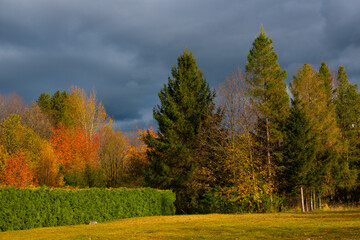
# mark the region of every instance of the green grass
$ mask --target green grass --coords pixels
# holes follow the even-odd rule
[[[4,232],[0,233],[0,239],[116,239],[234,239],[311,239],[360,239],[360,210],[354,210],[350,211],[339,211],[319,212],[303,214],[299,213],[248,214],[234,215],[217,214],[149,217],[126,219],[94,225],[82,225],[32,229],[28,230]]]

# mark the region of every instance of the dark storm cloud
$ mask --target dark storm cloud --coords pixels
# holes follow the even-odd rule
[[[15,91],[29,102],[39,96],[41,92],[51,92],[68,89],[72,84],[89,90],[96,89],[99,99],[102,100],[108,112],[122,129],[129,129],[136,125],[142,126],[146,123],[152,123],[152,109],[158,101],[157,94],[162,85],[166,82],[172,66],[176,64],[176,58],[187,47],[193,51],[197,60],[212,88],[216,87],[229,74],[238,67],[244,68],[247,54],[262,23],[266,32],[272,39],[282,67],[288,69],[288,82],[292,79],[293,73],[307,61],[317,67],[324,60],[335,70],[339,64],[344,64],[351,81],[360,82],[360,69],[357,65],[360,54],[360,31],[357,25],[360,21],[357,13],[360,8],[358,1],[297,1],[293,0],[257,1],[216,1],[212,0],[192,1],[91,1],[85,0],[51,1],[43,0],[23,1],[0,0],[0,93],[5,94]]]

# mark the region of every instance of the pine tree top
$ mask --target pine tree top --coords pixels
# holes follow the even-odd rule
[[[286,78],[286,71],[281,69],[278,63],[278,56],[274,50],[273,43],[272,39],[268,37],[262,27],[259,34],[254,41],[247,57],[247,62],[245,68],[246,72],[252,80],[251,80],[253,84],[260,86],[267,82],[272,82],[283,83]]]
[[[332,97],[332,78],[331,73],[329,69],[329,68],[325,62],[322,62],[320,67],[319,70],[319,75],[320,79],[322,82],[322,84],[325,89],[327,95],[329,99]]]
[[[178,56],[177,65],[172,67],[172,76],[168,78],[168,83],[163,86],[159,93],[161,104],[154,109],[154,117],[158,122],[160,134],[171,135],[174,129],[178,134],[182,131],[182,135],[192,136],[197,134],[200,122],[204,115],[203,111],[211,105],[214,98],[214,94],[211,90],[204,77],[202,71],[198,68],[196,60],[192,52],[186,49],[182,55]]]
[[[345,89],[349,86],[349,82],[348,79],[347,74],[343,65],[340,65],[338,70],[337,79],[339,86],[340,87],[338,88]]]

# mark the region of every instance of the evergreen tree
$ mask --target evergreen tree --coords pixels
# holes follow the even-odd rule
[[[337,122],[339,127],[340,128],[344,138],[349,139],[354,139],[358,137],[358,133],[360,129],[360,118],[359,120],[360,112],[360,96],[358,92],[358,87],[354,84],[350,84],[348,80],[347,75],[343,66],[340,66],[338,72],[337,80],[338,86],[336,89],[336,96],[337,96],[335,101]]]
[[[304,204],[304,188],[309,188],[311,182],[310,175],[312,167],[313,169],[316,155],[316,135],[313,134],[313,130],[310,122],[303,108],[303,105],[295,95],[295,100],[293,100],[289,118],[287,120],[285,127],[285,132],[286,134],[284,148],[284,178],[286,181],[287,192],[298,195],[300,189],[301,197],[301,203],[303,212],[305,211]]]
[[[74,123],[72,118],[70,115],[70,108],[69,97],[66,91],[61,92],[58,90],[52,95],[54,96],[50,96],[50,94],[42,93],[39,97],[37,101],[37,103],[43,112],[48,114],[54,125],[56,126],[61,123],[68,127],[73,125]]]
[[[247,78],[250,86],[250,93],[252,102],[258,113],[258,127],[257,136],[262,139],[266,148],[268,171],[269,178],[272,178],[274,174],[274,169],[276,166],[276,160],[281,160],[281,152],[279,151],[279,147],[283,139],[283,133],[282,129],[288,113],[289,103],[289,97],[287,93],[285,81],[286,77],[286,71],[281,69],[278,63],[278,57],[274,50],[271,39],[267,36],[262,28],[259,35],[255,39],[248,55],[246,67]]]
[[[330,102],[332,98],[332,89],[333,91],[332,82],[332,76],[326,63],[324,62],[322,62],[318,72],[319,76],[319,80],[321,81],[323,87],[328,101]]]
[[[194,202],[194,192],[187,190],[193,180],[197,164],[195,163],[196,155],[198,134],[210,108],[213,104],[214,94],[210,89],[202,72],[198,67],[192,52],[186,50],[177,60],[177,66],[172,67],[172,78],[168,77],[168,84],[163,86],[159,94],[161,104],[156,106],[153,112],[153,116],[158,123],[159,128],[156,137],[150,134],[145,135],[143,138],[149,149],[147,152],[150,162],[150,166],[146,174],[146,181],[149,186],[164,189],[171,189],[175,191],[177,195],[176,203],[178,212],[190,212],[189,203]]]
[[[341,131],[340,137],[341,139],[342,147],[340,163],[341,171],[341,177],[339,183],[340,188],[350,189],[355,185],[355,181],[357,177],[357,172],[360,170],[359,165],[360,151],[359,146],[360,118],[359,120],[360,112],[360,97],[357,86],[349,83],[344,67],[340,66],[338,70],[337,80],[338,86],[336,89],[336,97],[335,102],[337,123]]]

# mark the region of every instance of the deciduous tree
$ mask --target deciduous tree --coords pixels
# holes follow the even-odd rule
[[[94,90],[88,95],[86,94],[85,90],[76,86],[72,86],[70,90],[70,98],[69,98],[71,109],[71,114],[72,118],[75,122],[75,124],[80,125],[88,132],[91,136],[98,132],[101,129],[110,124],[111,120],[106,113],[105,109],[102,103],[97,100],[96,94]]]
[[[101,132],[102,139],[100,154],[100,160],[102,168],[104,171],[105,182],[107,187],[115,187],[126,186],[127,180],[127,168],[126,149],[125,140],[122,132],[115,131],[108,126],[104,128]]]
[[[40,149],[40,155],[37,162],[36,163],[35,172],[36,170],[36,175],[38,182],[39,185],[45,185],[51,187],[59,187],[63,186],[64,182],[63,181],[63,175],[59,172],[60,168],[58,159],[53,148],[49,142],[44,140],[41,144]]]
[[[148,134],[156,138],[156,133],[153,127],[150,127],[146,129],[137,129],[137,133],[133,132],[130,136],[128,135],[126,140],[127,154],[127,163],[128,167],[129,181],[135,186],[145,186],[145,172],[149,166],[149,161],[146,153],[149,149],[142,139],[144,137]]]
[[[3,169],[1,169],[0,176],[1,183],[7,185],[7,186],[26,187],[33,185],[36,185],[36,181],[34,178],[34,174],[33,169],[31,165],[28,161],[25,156],[22,152],[17,152],[12,154],[9,158],[5,159],[5,163]]]
[[[24,99],[15,93],[7,95],[1,95],[0,93],[0,124],[4,119],[8,118],[10,114],[21,115],[25,112],[26,107],[27,107]]]
[[[70,184],[90,186],[95,181],[102,181],[99,179],[91,179],[94,178],[101,178],[99,158],[99,150],[100,142],[98,134],[93,135],[92,138],[81,125],[74,128],[67,128],[61,124],[58,128],[53,130],[53,134],[50,141],[55,150],[56,155],[64,172],[65,181]],[[94,176],[90,175],[94,173]]]
[[[30,128],[39,136],[43,138],[48,139],[50,136],[52,132],[52,125],[48,115],[43,113],[37,103],[30,105],[30,108],[27,108],[24,113],[22,119],[22,123]]]
[[[334,191],[339,174],[338,173],[338,155],[340,146],[339,143],[339,129],[338,129],[335,117],[335,109],[331,99],[332,91],[329,90],[329,84],[330,80],[326,70],[325,64],[323,64],[322,73],[317,72],[308,64],[304,64],[303,68],[299,69],[290,85],[292,94],[297,97],[304,105],[304,110],[313,126],[313,135],[318,134],[317,141],[318,146],[314,166],[312,170],[313,179],[311,196],[315,195],[315,191],[319,195],[323,196],[334,192]]]
[[[252,105],[250,95],[250,84],[246,80],[246,76],[240,70],[231,74],[219,87],[218,95],[220,107],[225,110],[224,117],[224,124],[230,134],[229,138],[230,142],[227,148],[226,161],[223,165],[229,169],[229,178],[224,178],[229,184],[221,187],[220,193],[225,201],[237,203],[241,208],[245,208],[249,211],[260,211],[260,205],[262,205],[264,194],[269,194],[272,190],[272,186],[269,182],[265,166],[263,163],[264,157],[258,151],[259,143],[254,135],[255,125],[257,118],[256,108]]]

